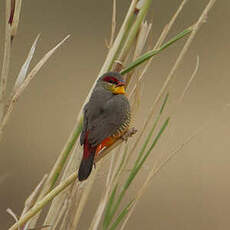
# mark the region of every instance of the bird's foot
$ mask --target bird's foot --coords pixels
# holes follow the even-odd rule
[[[133,136],[137,131],[138,130],[134,127],[133,127],[129,129],[128,129],[126,133],[121,137],[122,139],[123,140],[127,142],[128,138]]]

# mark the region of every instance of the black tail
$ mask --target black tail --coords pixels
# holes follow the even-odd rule
[[[84,159],[84,155],[83,158],[82,158],[78,173],[78,177],[79,181],[82,181],[87,179],[90,174],[91,173],[94,161],[95,153],[97,151],[94,151],[90,153],[89,157],[85,158]]]

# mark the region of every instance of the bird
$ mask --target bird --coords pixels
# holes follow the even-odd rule
[[[95,155],[99,154],[102,149],[111,145],[118,139],[126,133],[129,128],[131,120],[131,114],[130,105],[128,99],[125,94],[125,82],[121,74],[117,72],[108,72],[100,76],[97,81],[93,91],[89,100],[83,109],[83,125],[81,134],[80,139],[80,144],[83,145],[83,154],[78,173],[78,180],[81,181],[86,180],[89,176],[92,170],[94,163]]]

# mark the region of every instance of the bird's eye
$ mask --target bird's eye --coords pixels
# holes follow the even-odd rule
[[[116,82],[115,81],[111,79],[110,81],[109,79],[109,83],[115,84]]]
[[[118,84],[118,80],[115,78],[110,76],[106,76],[103,78],[103,82],[104,81],[110,84],[113,84],[117,85]]]

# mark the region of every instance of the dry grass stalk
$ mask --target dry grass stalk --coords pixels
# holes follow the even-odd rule
[[[70,229],[72,224],[72,220],[74,216],[76,210],[80,202],[82,193],[83,193],[82,184],[78,183],[73,183],[67,193],[67,198],[63,201],[68,204],[66,206],[66,210],[64,213],[62,221],[61,219],[59,230],[61,230]],[[78,196],[74,196],[73,194],[78,194]],[[50,209],[49,211],[51,211]]]
[[[98,229],[100,222],[104,212],[106,205],[106,201],[107,203],[112,187],[113,183],[112,182],[114,178],[114,171],[115,173],[121,161],[123,151],[121,151],[122,147],[122,145],[120,145],[116,152],[113,155],[112,153],[112,157],[111,161],[108,176],[107,174],[106,185],[102,193],[101,199],[98,205],[98,207],[92,220],[91,223],[89,230],[94,230]],[[117,161],[115,162],[114,160],[116,156]]]
[[[125,60],[130,51],[130,48],[139,30],[140,26],[144,19],[146,15],[152,1],[150,0],[141,0],[139,3],[141,2],[141,4],[137,4],[136,7],[136,11],[138,11],[137,17],[131,29],[123,46],[123,47],[120,52],[118,59],[122,64]]]
[[[197,60],[196,65],[194,71],[191,76],[185,87],[183,92],[182,93],[180,97],[179,102],[180,103],[182,102],[184,97],[188,90],[193,80],[197,74],[199,68],[200,62],[199,56],[197,56]]]
[[[3,131],[8,121],[16,103],[19,98],[24,91],[27,87],[31,81],[41,68],[55,52],[69,37],[69,35],[65,38],[52,49],[47,53],[43,56],[43,57],[31,71],[28,75],[23,77],[23,82],[20,82],[20,85],[17,85],[17,88],[15,88],[10,99],[9,100],[7,107],[6,112],[5,112],[0,125],[0,138],[1,138]],[[30,58],[30,56],[27,57]],[[21,77],[20,81],[22,79]]]
[[[23,82],[27,76],[27,72],[29,68],[30,64],[31,61],[34,55],[35,50],[37,45],[38,40],[40,36],[41,35],[38,35],[35,40],[30,50],[25,62],[22,66],[20,71],[15,82],[14,88],[12,93],[14,93],[20,86]]]
[[[112,17],[111,36],[110,41],[108,45],[108,48],[111,48],[113,44],[115,36],[116,26],[116,0],[113,0],[113,8]]]
[[[15,3],[15,0],[11,0],[11,1],[7,0],[5,4],[6,4],[5,15],[5,33],[4,52],[2,68],[0,84],[0,122],[2,119],[4,114],[5,104],[5,96],[9,71],[10,65],[10,57],[12,41],[16,34],[19,22],[21,7],[22,0],[17,0]]]
[[[118,162],[122,161],[121,160],[121,154],[118,153],[121,153],[123,145],[121,144],[117,149],[115,153],[110,155],[112,156],[111,157],[109,169],[106,180],[106,185],[104,186],[108,187],[109,186],[111,181],[113,177],[114,172],[118,166]]]
[[[123,23],[117,36],[110,50],[102,67],[98,76],[100,76],[104,73],[109,70],[112,65],[118,51],[122,40],[124,39],[124,35],[126,34],[129,27],[129,24],[132,19],[133,15],[133,13],[135,10],[138,0],[132,0],[131,4],[128,11]],[[89,98],[95,85],[92,86],[94,87],[92,87],[88,97],[87,97],[86,101],[88,101]]]
[[[21,10],[22,0],[11,0],[11,14],[10,18],[12,18],[12,19],[11,23],[9,19],[9,21],[11,25],[11,41],[13,40],[16,35],[19,23],[20,16]]]
[[[127,79],[129,83],[130,79],[132,80],[131,83],[131,85],[133,81],[135,85],[134,95],[129,93],[128,92],[128,97],[130,101],[131,105],[132,112],[133,116],[133,120],[134,120],[140,105],[141,91],[141,82],[137,76],[140,75],[137,67],[134,71],[131,71],[131,74],[127,74]],[[140,30],[137,42],[136,51],[135,49],[133,60],[135,60],[140,56],[142,51],[144,48],[144,44],[146,44],[152,25],[151,23],[147,24],[147,22],[143,24]],[[131,99],[133,95],[133,102],[131,102]],[[133,77],[130,76],[134,75],[133,76]]]
[[[56,229],[59,224],[61,221],[62,219],[62,223],[64,223],[68,216],[67,215],[68,200],[64,200],[64,204],[63,202],[62,207],[59,212],[59,215],[54,216],[56,217],[54,224],[51,224],[52,228],[55,229]],[[61,224],[60,229],[60,230],[63,229]]]
[[[70,185],[74,181],[77,179],[77,173],[73,173],[66,179],[64,183],[61,184],[56,187],[42,199],[36,202],[34,206],[24,215],[19,219],[18,223],[15,224],[8,229],[11,230],[17,230],[18,226],[22,226],[23,225],[42,209],[44,206],[44,204],[46,204],[51,200],[58,194]]]
[[[6,0],[5,23],[5,36],[4,49],[3,62],[0,83],[0,140],[1,140],[4,129],[9,119],[11,113],[14,107],[15,103],[21,94],[28,85],[30,81],[43,65],[54,52],[62,43],[58,45],[51,53],[51,51],[46,55],[42,59],[27,76],[27,71],[31,60],[34,54],[34,52],[38,38],[37,37],[25,62],[16,80],[14,89],[12,90],[11,95],[7,104],[7,106],[5,102],[6,100],[5,96],[7,85],[8,73],[9,75],[10,60],[11,46],[14,38],[17,32],[17,28],[18,28],[21,9],[22,0],[10,0],[12,1]]]
[[[71,221],[71,228],[68,229],[72,230],[76,230],[77,227],[82,213],[86,203],[88,199],[88,197],[90,193],[95,180],[96,174],[95,170],[87,181],[87,185],[85,189],[84,187],[84,191],[82,195],[77,209],[73,218],[73,221]],[[76,195],[75,193],[74,195]]]
[[[155,49],[159,48],[163,43],[172,27],[176,20],[178,16],[184,7],[187,2],[189,1],[187,0],[183,0],[176,12],[173,16],[170,21],[164,28],[154,48]]]
[[[27,199],[25,202],[25,205],[21,215],[21,217],[33,206],[36,201],[39,194],[46,180],[48,175],[46,174],[45,174],[40,182],[36,187],[29,197]]]
[[[56,197],[55,198],[52,202],[48,212],[45,219],[44,224],[46,224],[48,223],[53,226],[54,224],[55,226],[56,219],[59,218],[60,213],[58,211],[63,209],[63,204],[65,203],[70,203],[67,201],[69,201],[71,193],[71,188],[68,188],[68,189],[64,191]],[[60,183],[65,180],[68,176],[76,170],[76,166],[80,163],[80,159],[77,154],[76,150],[78,149],[80,144],[78,143],[74,148],[73,153],[75,154],[71,154],[71,155],[64,170],[63,174],[60,180]],[[66,213],[68,213],[67,211],[70,205],[68,204],[68,207],[66,207]]]
[[[63,203],[65,203],[70,199],[69,196],[71,195],[70,190],[72,189],[67,189],[67,190],[58,195],[52,202],[49,210],[46,216],[44,223],[45,224],[49,223],[50,225],[54,225],[58,216],[60,215],[59,210],[63,209]],[[76,170],[76,168],[80,163],[80,158],[77,153],[77,151],[80,147],[79,141],[78,144],[74,147],[73,154],[72,153],[67,163],[62,176],[60,180],[60,183],[65,180],[68,176]],[[66,211],[69,207],[69,204],[67,208]]]
[[[60,211],[57,216],[56,213],[57,210],[51,209],[48,211],[51,212],[53,211],[54,215],[56,218],[53,223],[54,224],[51,224],[55,230],[57,226],[60,225],[59,230],[64,230],[69,228],[66,227],[70,225],[69,220],[71,215],[72,217],[72,209],[71,211],[70,207],[72,204],[72,202],[77,203],[76,200],[79,198],[77,197],[73,197],[76,199],[71,199],[71,193],[73,193],[77,190],[81,191],[80,188],[81,187],[79,183],[73,183],[65,193],[66,193],[67,198],[60,201],[63,201],[61,208],[59,209]]]
[[[149,33],[151,29],[152,25],[151,23],[143,22],[141,26],[140,25],[139,33],[138,33],[136,45],[134,53],[133,58],[132,60],[134,61],[141,55],[145,45],[146,45],[146,42],[149,35]],[[133,79],[132,76],[135,76],[138,68],[133,69],[135,70],[129,72],[126,77],[126,79],[125,79],[128,85],[130,85],[130,80]]]
[[[16,223],[18,223],[18,218],[16,214],[9,208],[7,208],[6,212],[11,216],[12,216]],[[19,226],[17,230],[20,230],[20,228]]]
[[[9,72],[10,62],[11,44],[10,39],[11,33],[10,29],[10,25],[8,22],[10,15],[11,8],[10,1],[6,1],[5,20],[5,32],[4,51],[3,62],[2,67],[0,83],[0,120],[1,122],[4,113],[4,109],[5,103],[4,105],[5,98],[5,94],[7,85],[7,81]]]

